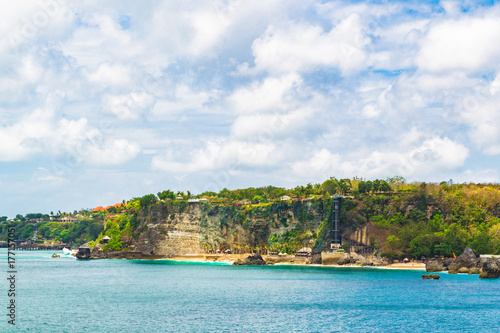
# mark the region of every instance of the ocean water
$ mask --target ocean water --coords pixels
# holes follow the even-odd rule
[[[176,263],[168,261],[134,260],[103,260],[81,261],[61,254],[61,258],[51,258],[52,251],[16,251],[16,327],[7,323],[9,281],[3,278],[2,289],[3,319],[0,325],[0,332],[292,332],[500,332],[500,279],[482,280],[477,276],[441,274],[441,280],[421,280],[422,271],[408,271],[367,268],[344,268],[277,266],[252,267],[196,263]],[[0,258],[6,277],[8,268],[5,249],[0,249]]]

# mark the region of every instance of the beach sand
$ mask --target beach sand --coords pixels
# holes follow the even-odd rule
[[[251,254],[211,254],[199,253],[197,254],[190,254],[173,256],[169,258],[166,258],[166,260],[178,261],[199,262],[217,262],[231,264],[238,259],[244,259]],[[419,270],[425,270],[425,263],[420,263],[410,262],[408,263],[396,263],[384,266],[364,266],[367,267],[371,267],[385,269]],[[286,262],[276,263],[278,265],[299,265],[303,266],[346,267],[359,267],[361,266],[345,265],[341,266],[337,265],[332,266],[322,265],[313,265],[301,263],[302,260],[297,260],[297,262],[288,262],[284,261]],[[293,259],[293,256],[287,256],[287,259]],[[266,260],[267,255],[262,257]]]
[[[386,268],[399,269],[403,269],[407,270],[408,269],[425,270],[425,263],[414,263],[411,262],[407,263],[397,263],[391,264],[387,266],[382,266],[380,267]]]

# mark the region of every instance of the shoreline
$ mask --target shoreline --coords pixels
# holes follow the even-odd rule
[[[426,271],[424,263],[397,263],[386,265],[377,266],[349,264],[343,265],[328,265],[308,263],[306,258],[301,257],[289,256],[278,257],[263,255],[264,260],[271,263],[264,266],[289,266],[312,267],[352,268],[368,268],[390,270],[405,270]],[[170,257],[161,257],[153,256],[150,258],[145,257],[139,258],[121,258],[117,257],[103,258],[101,259],[152,260],[169,261],[181,263],[181,262],[190,263],[198,263],[202,264],[207,263],[214,263],[228,265],[233,265],[234,261],[244,259],[251,254],[209,254],[199,253],[197,254],[174,255]],[[278,258],[280,261],[273,261]]]
[[[291,256],[288,258],[284,258],[284,261],[266,265],[267,266],[290,266],[313,267],[323,267],[346,268],[371,268],[393,270],[405,270],[426,271],[424,263],[398,263],[381,266],[362,266],[353,264],[341,265],[334,265],[312,264],[307,263],[301,258],[298,260],[304,262],[290,262],[285,260],[288,259],[294,260],[298,259]],[[233,255],[201,254],[194,254],[192,255],[177,255],[170,258],[163,258],[158,260],[166,260],[178,262],[209,263],[218,263],[232,265],[236,259],[243,259],[250,254]],[[267,262],[267,256],[263,256]]]

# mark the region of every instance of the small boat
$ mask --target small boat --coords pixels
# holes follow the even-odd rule
[[[77,255],[75,254],[79,251],[75,250],[72,250],[67,248],[63,248],[63,250],[62,250],[64,255]]]

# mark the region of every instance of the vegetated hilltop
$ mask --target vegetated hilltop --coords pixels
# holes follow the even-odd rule
[[[98,244],[106,251],[133,250],[147,254],[166,255],[220,251],[229,249],[235,253],[250,252],[260,247],[270,251],[293,253],[305,245],[317,251],[328,249],[331,242],[332,194],[339,193],[344,195],[341,214],[341,224],[344,246],[354,250],[378,250],[386,257],[393,258],[405,256],[417,258],[423,257],[459,255],[469,245],[476,254],[500,253],[500,186],[496,184],[408,183],[398,176],[386,180],[367,181],[360,179],[330,179],[321,184],[301,186],[288,190],[271,186],[230,191],[225,188],[218,193],[208,192],[195,196],[169,190],[132,199],[125,204],[68,215],[78,219],[74,222],[50,221],[37,223],[19,215],[13,222],[18,228],[17,237],[32,238],[35,225],[39,225],[36,239],[49,239],[81,243],[89,240],[92,247]],[[0,224],[0,238],[5,239],[6,221]],[[102,240],[106,235],[111,238],[107,244]]]

